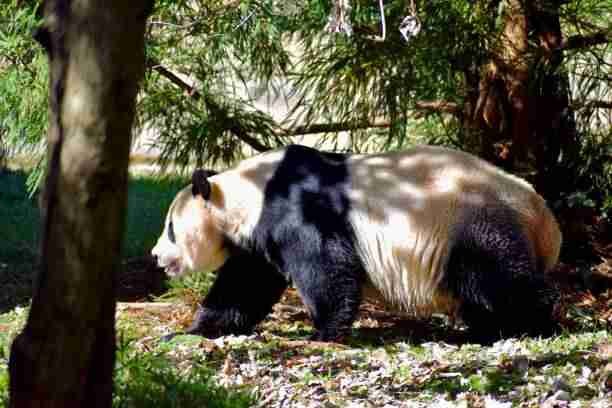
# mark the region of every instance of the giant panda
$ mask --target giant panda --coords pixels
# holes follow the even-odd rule
[[[396,310],[420,318],[439,312],[462,319],[480,340],[540,332],[549,327],[557,294],[546,273],[557,263],[562,237],[557,222],[541,196],[525,181],[465,152],[425,145],[398,152],[374,154],[345,154],[325,152],[299,145],[290,146],[255,156],[222,173],[195,170],[191,185],[179,192],[170,206],[163,231],[151,253],[170,276],[179,276],[192,271],[217,270],[216,279],[187,332],[209,337],[248,333],[268,314],[289,284],[294,286],[310,314],[315,329],[312,339],[322,341],[341,341],[353,323],[363,297],[377,298]]]

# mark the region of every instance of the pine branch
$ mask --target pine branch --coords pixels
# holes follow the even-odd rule
[[[174,73],[163,66],[159,64],[153,64],[152,67],[154,70],[180,88],[183,89],[188,96],[196,100],[201,98],[202,94],[193,86],[186,82]],[[260,142],[255,138],[249,135],[240,125],[240,124],[234,121],[227,129],[239,139],[257,151],[260,152],[271,150],[271,147]],[[208,97],[205,102],[214,110],[221,111],[221,110],[217,104]]]
[[[457,117],[460,117],[462,113],[461,108],[457,103],[441,100],[435,100],[433,101],[422,101],[416,102],[414,106],[417,110],[426,111],[432,113],[444,113],[451,114]]]
[[[341,122],[337,123],[328,123],[314,124],[296,127],[292,129],[284,129],[276,131],[277,136],[294,136],[319,133],[331,133],[361,129],[376,128],[387,128],[391,126],[389,122]],[[199,99],[203,96],[197,89],[183,80],[174,73],[158,63],[151,66],[154,70],[180,88],[184,90],[187,95],[195,99]],[[257,151],[264,152],[272,148],[263,144],[251,136],[236,123],[228,128],[234,135]],[[215,104],[211,101],[207,100],[208,104]]]
[[[609,30],[603,30],[593,33],[589,35],[577,35],[571,36],[563,40],[561,44],[558,48],[558,50],[569,50],[582,49],[612,42],[612,31],[608,29]]]
[[[612,110],[612,101],[600,100],[586,100],[582,101],[578,101],[572,104],[572,109],[576,110],[587,109],[605,109]]]
[[[321,133],[334,133],[346,131],[375,128],[387,128],[391,126],[390,122],[386,121],[374,122],[356,122],[323,123],[319,123],[295,127],[295,128],[279,130],[275,133],[280,136],[294,136]]]

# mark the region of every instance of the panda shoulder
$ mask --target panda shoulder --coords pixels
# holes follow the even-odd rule
[[[254,192],[253,189],[262,190],[268,182],[285,156],[288,146],[254,155],[242,160],[230,168],[229,168],[208,179],[225,195],[238,196],[243,196]]]
[[[260,171],[271,166],[275,167],[283,158],[290,146],[287,146],[257,154],[242,160],[229,170],[238,173],[243,173],[260,169]]]

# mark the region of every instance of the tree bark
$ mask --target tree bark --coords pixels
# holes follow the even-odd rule
[[[577,135],[572,108],[569,104],[569,84],[567,74],[559,69],[563,58],[562,50],[568,46],[563,39],[559,18],[560,1],[552,0],[541,0],[530,2],[519,0],[509,0],[504,4],[503,31],[497,49],[493,51],[491,60],[483,67],[475,90],[467,95],[466,105],[475,107],[465,117],[464,128],[482,135],[480,151],[487,159],[509,170],[516,171],[529,178],[540,192],[550,199],[556,198],[562,189],[559,183],[564,183],[568,188],[568,174],[562,175],[567,164],[558,162],[560,157],[571,162],[575,156],[577,145]],[[465,75],[469,90],[474,88],[473,81]]]
[[[534,38],[539,47],[533,77],[537,85],[534,97],[535,107],[530,112],[530,119],[533,124],[531,145],[533,149],[537,171],[534,183],[544,196],[552,200],[557,199],[562,191],[574,191],[572,181],[576,179],[571,168],[577,158],[579,150],[579,138],[576,125],[574,111],[570,104],[570,94],[569,77],[567,72],[559,69],[563,60],[563,45],[564,41],[559,16],[559,8],[562,2],[541,0],[533,3],[530,12],[530,23]],[[558,160],[562,157],[563,161]]]
[[[50,73],[48,149],[48,168],[42,201],[41,261],[29,316],[25,327],[12,344],[9,366],[10,380],[10,407],[110,407],[112,403],[112,378],[115,348],[115,287],[126,209],[127,168],[137,88],[144,71],[144,43],[145,21],[152,8],[152,0],[47,0],[43,5],[44,23],[35,36],[48,52]]]

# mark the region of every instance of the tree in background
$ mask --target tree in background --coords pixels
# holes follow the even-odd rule
[[[47,95],[48,77],[46,57],[31,35],[38,21],[35,11],[36,1],[28,1],[9,0],[0,7],[0,96],[0,147],[6,154],[20,152],[34,153],[33,163],[39,161],[45,150],[39,147],[39,143],[44,137],[47,120]],[[30,184],[32,188],[40,182],[40,173],[32,177]]]
[[[288,142],[288,136],[319,133],[334,146],[339,131],[350,132],[350,149],[395,149],[418,141],[451,145],[477,154],[528,179],[551,200],[563,205],[587,205],[612,212],[612,173],[610,155],[611,92],[610,77],[612,3],[595,0],[386,0],[381,11],[380,2],[368,0],[223,0],[161,1],[147,28],[148,39],[146,80],[139,104],[139,126],[150,126],[157,134],[163,164],[214,161],[232,162],[241,156],[245,146],[259,152]],[[264,94],[281,99],[288,95],[290,115],[282,120],[271,117],[254,103]],[[329,32],[330,17],[339,6],[352,35]],[[420,32],[407,41],[397,29],[407,15],[421,22]],[[383,39],[383,20],[387,31]]]
[[[332,42],[321,33],[327,12],[323,2],[312,1],[303,11],[316,22],[308,32],[297,22],[293,28],[303,40],[305,51],[297,81],[300,94],[309,101],[308,119],[329,113],[345,122],[374,124],[379,117],[390,120],[386,145],[394,147],[410,137],[415,116],[436,114],[421,124],[432,126],[434,135],[449,135],[432,141],[455,144],[533,181],[537,189],[553,200],[590,185],[592,180],[580,179],[588,160],[581,149],[593,145],[606,146],[610,144],[611,95],[610,76],[612,4],[608,2],[510,1],[468,1],[428,0],[419,2],[414,14],[422,21],[422,31],[407,43],[397,30],[392,31],[381,41],[379,23],[382,15],[374,2],[352,0],[353,36]],[[385,2],[386,27],[398,27],[403,17],[412,13],[407,9],[408,1]],[[599,152],[599,158],[589,157],[592,161],[605,160],[606,152]],[[607,168],[609,184],[612,169]],[[597,123],[605,115],[607,122]],[[600,203],[607,191],[601,191]],[[604,177],[601,171],[591,172],[596,174]]]
[[[48,53],[50,78],[49,95],[49,126],[47,142],[48,167],[42,201],[42,220],[41,262],[27,324],[11,345],[10,366],[10,407],[111,407],[115,345],[115,280],[119,266],[121,242],[126,209],[127,170],[131,133],[138,83],[144,72],[144,43],[145,21],[152,7],[152,1],[46,0],[43,5],[44,23],[35,36]]]

